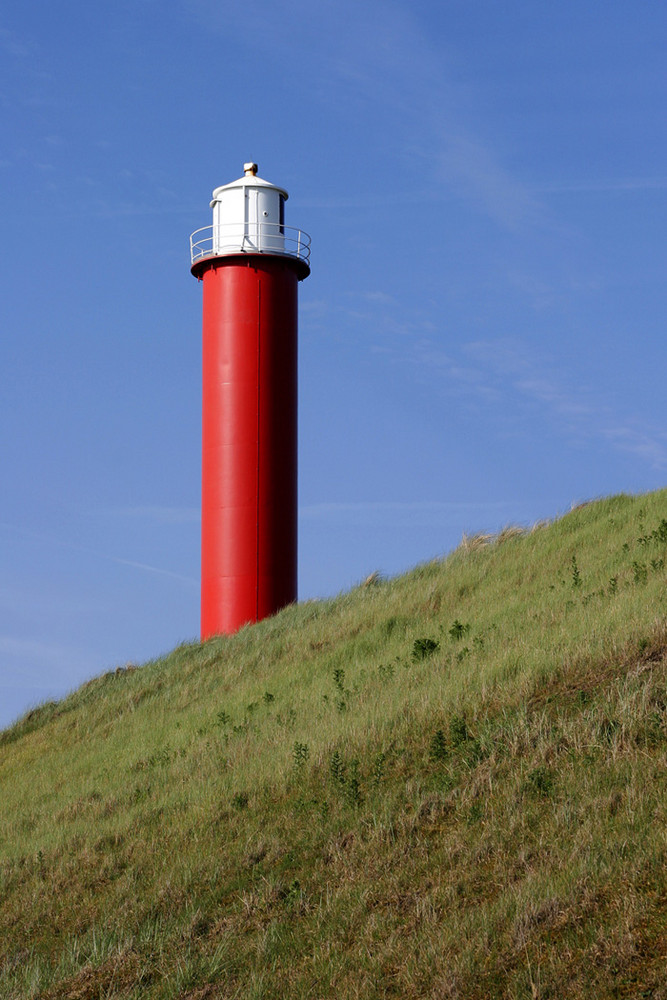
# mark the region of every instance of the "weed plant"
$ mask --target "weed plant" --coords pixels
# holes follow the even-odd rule
[[[0,999],[76,998],[369,998],[667,997],[667,803],[665,777],[667,770],[667,492],[635,498],[620,496],[589,504],[535,530],[505,529],[499,536],[470,535],[455,552],[392,580],[378,578],[332,600],[300,604],[233,636],[183,645],[163,659],[95,678],[64,700],[39,706],[0,735]]]

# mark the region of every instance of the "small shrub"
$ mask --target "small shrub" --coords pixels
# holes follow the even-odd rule
[[[232,803],[233,807],[239,811],[243,810],[248,807],[249,798],[248,794],[244,792],[238,792],[233,796]]]
[[[379,784],[384,776],[386,760],[386,755],[384,752],[380,752],[375,757],[373,769],[373,781],[375,785]]]
[[[412,659],[415,661],[421,661],[432,655],[439,649],[439,641],[426,637],[414,639],[412,650]]]
[[[619,723],[616,719],[610,718],[604,718],[598,727],[598,737],[601,743],[611,744],[613,741],[615,736],[619,729]]]
[[[457,641],[461,639],[469,632],[471,627],[470,624],[463,624],[460,620],[456,619],[448,631],[448,633],[452,639],[452,640]]]
[[[301,767],[309,760],[309,749],[308,744],[302,743],[295,741],[292,751],[292,757],[296,767]]]
[[[391,616],[383,623],[382,628],[383,633],[388,637],[392,635],[396,631],[405,627],[404,621],[396,616]]]
[[[444,733],[442,729],[436,730],[431,738],[429,750],[430,759],[434,761],[440,761],[445,759],[448,754],[448,745]]]
[[[352,759],[347,766],[338,750],[331,757],[329,769],[334,782],[341,790],[347,802],[352,805],[356,806],[360,805],[363,799],[361,792],[360,763],[358,759]]]
[[[359,761],[355,758],[350,762],[349,771],[343,786],[346,798],[349,803],[354,806],[358,806],[362,803],[363,799],[361,792],[360,769]]]
[[[335,701],[335,706],[338,711],[342,713],[347,709],[347,703],[346,698],[349,698],[350,694],[349,690],[345,688],[345,671],[341,668],[336,668],[333,673],[333,679],[339,696]]]
[[[652,712],[643,722],[635,736],[635,743],[639,745],[643,745],[647,747],[656,747],[664,743],[666,735],[661,713],[657,712]]]
[[[571,562],[571,573],[572,587],[575,589],[581,587],[582,583],[581,573],[580,572],[575,555],[573,555]]]
[[[303,895],[299,880],[294,878],[287,889],[283,890],[280,894],[286,906],[290,907],[299,902]]]
[[[483,806],[479,801],[472,804],[468,813],[467,820],[468,825],[473,825],[481,820],[483,813]]]
[[[342,784],[345,779],[345,765],[341,755],[337,750],[333,752],[330,762],[330,773],[334,781],[338,784]]]
[[[451,744],[455,747],[459,746],[466,742],[469,738],[469,732],[464,716],[454,715],[450,721],[449,731]]]
[[[538,766],[528,773],[524,786],[524,790],[543,798],[547,798],[551,796],[553,792],[554,785],[552,776],[549,770],[543,766]]]
[[[269,704],[273,702],[275,700],[274,695],[267,691],[266,691],[263,696],[263,700],[265,704]]]
[[[653,533],[653,537],[658,543],[663,544],[667,544],[667,519],[663,518],[660,523],[657,529],[655,529]]]
[[[634,576],[634,584],[646,584],[648,574],[646,564],[635,561],[632,564]]]

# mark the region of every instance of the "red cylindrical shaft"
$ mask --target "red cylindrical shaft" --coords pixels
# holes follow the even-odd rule
[[[198,272],[203,281],[203,395],[201,637],[234,632],[246,623],[258,621],[297,599],[297,305],[298,263],[282,256],[253,255],[211,258]]]

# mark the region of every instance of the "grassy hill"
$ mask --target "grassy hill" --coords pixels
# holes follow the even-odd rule
[[[551,524],[464,539],[457,551],[393,580],[373,580],[331,601],[306,602],[233,636],[180,647],[161,661],[116,670],[87,684],[60,703],[46,703],[0,735],[0,997],[5,998],[358,998],[667,998],[667,491],[636,498],[621,496],[586,505]]]

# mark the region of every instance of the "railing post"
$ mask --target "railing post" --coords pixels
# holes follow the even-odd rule
[[[278,253],[297,258],[309,265],[310,247],[310,237],[295,227],[288,227],[275,223],[267,223],[256,220],[244,224],[241,247],[237,252]],[[233,238],[229,237],[230,242],[225,241],[229,238],[224,234],[227,227],[223,224],[214,224],[197,230],[190,235],[189,242],[191,263],[213,256],[234,253],[234,245],[238,246],[236,232],[237,226],[233,227]]]

